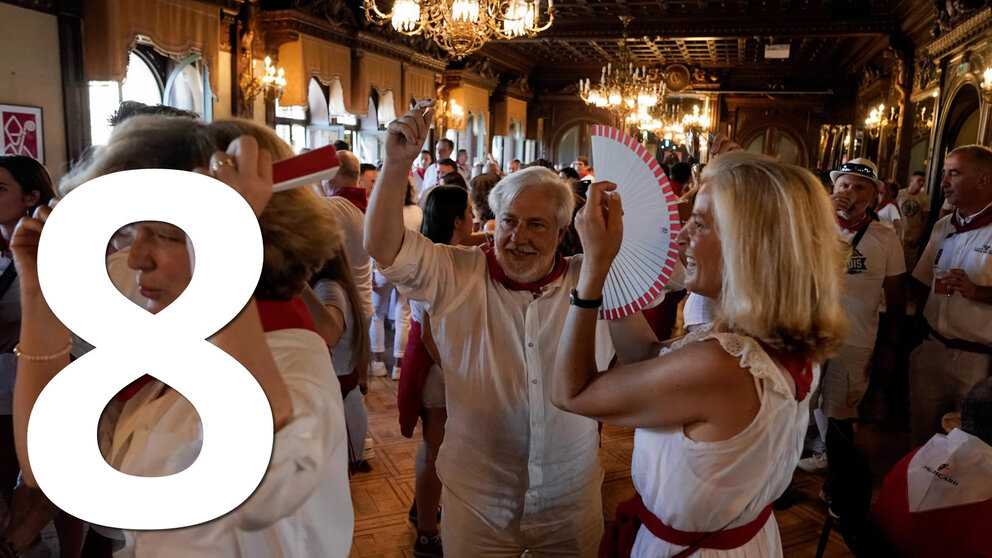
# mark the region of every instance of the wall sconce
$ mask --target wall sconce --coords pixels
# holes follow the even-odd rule
[[[897,119],[897,108],[892,106],[889,110],[887,115],[885,104],[881,104],[877,107],[872,109],[868,117],[865,121],[865,128],[873,139],[879,138],[889,124]]]
[[[934,122],[934,110],[930,111],[929,116],[927,113],[927,106],[922,106],[915,119],[915,128],[917,135],[925,135],[932,129]]]
[[[992,67],[987,67],[984,71],[980,85],[983,100],[987,103],[992,102]]]
[[[438,113],[444,116],[446,128],[459,128],[462,124],[464,120],[464,109],[453,99],[442,102],[442,110]]]
[[[246,99],[253,99],[259,94],[264,92],[266,100],[274,102],[283,96],[287,82],[284,70],[273,65],[269,56],[264,59],[265,65],[265,70],[263,75],[259,77],[254,76],[254,69],[252,68],[251,73],[244,75],[241,84],[242,95]]]

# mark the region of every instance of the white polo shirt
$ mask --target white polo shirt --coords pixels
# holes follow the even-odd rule
[[[951,221],[953,215],[947,215],[935,224],[929,241],[912,275],[921,282],[932,287],[924,311],[924,316],[931,327],[944,337],[992,345],[992,305],[968,299],[957,292],[950,296],[934,294],[933,289],[935,267],[943,270],[960,269],[965,271],[972,282],[980,286],[992,286],[992,225],[973,230],[955,234],[955,229]]]
[[[849,259],[845,276],[845,293],[842,304],[851,326],[844,345],[871,349],[875,344],[879,319],[879,308],[883,294],[883,283],[886,278],[899,275],[906,271],[901,242],[893,231],[876,221],[872,221],[857,246],[853,248]],[[855,234],[838,227],[842,239],[846,242],[851,242]]]

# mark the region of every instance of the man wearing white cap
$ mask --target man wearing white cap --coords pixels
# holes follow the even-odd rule
[[[885,184],[879,179],[876,165],[868,159],[856,158],[830,173],[833,184],[832,201],[836,212],[838,231],[843,241],[850,245],[851,253],[847,267],[843,305],[850,321],[850,330],[840,353],[823,365],[819,404],[813,414],[821,436],[812,444],[813,456],[800,460],[799,468],[811,472],[824,471],[827,465],[826,454],[822,449],[828,417],[846,421],[857,418],[859,404],[868,386],[868,366],[872,356],[878,331],[880,297],[884,294],[890,325],[900,324],[905,306],[902,277],[906,271],[901,242],[894,232],[871,218],[867,211],[869,205]],[[896,331],[887,331],[886,350],[893,350],[898,338]],[[895,359],[882,359],[891,363]]]
[[[927,338],[910,356],[910,403],[913,445],[922,444],[938,431],[943,414],[956,410],[969,387],[988,376],[992,358],[992,226],[992,149],[972,144],[954,149],[945,158],[941,186],[946,198],[956,209],[936,223],[929,241],[913,273],[923,294],[929,292],[923,312],[928,331]]]

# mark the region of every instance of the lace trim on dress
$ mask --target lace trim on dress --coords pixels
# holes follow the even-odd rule
[[[748,336],[727,332],[715,332],[707,330],[690,333],[660,351],[659,356],[666,354],[690,344],[711,339],[716,339],[727,353],[738,358],[741,367],[747,369],[755,378],[765,380],[767,387],[789,398],[795,398],[794,389],[790,386],[774,360],[764,350],[756,340]]]

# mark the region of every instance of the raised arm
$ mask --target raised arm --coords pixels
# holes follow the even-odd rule
[[[559,368],[553,380],[552,402],[561,409],[621,426],[654,428],[707,422],[703,437],[725,439],[742,430],[752,420],[760,406],[752,377],[742,371],[735,358],[724,351],[712,340],[694,344],[667,355],[617,367],[601,373],[596,369],[593,338],[595,332],[596,310],[571,306],[559,344],[556,358]],[[595,184],[590,188],[588,203],[576,216],[576,227],[583,242],[584,256],[577,289],[578,298],[595,299],[600,297],[611,262],[619,250],[622,237],[621,208],[619,197],[605,193],[613,185]]]
[[[427,138],[434,113],[434,101],[422,100],[411,111],[390,123],[387,130],[385,157],[381,173],[373,190],[366,215],[364,245],[370,257],[384,267],[391,266],[401,247],[405,229],[402,214],[402,210],[408,186],[408,177],[412,163],[420,154],[423,145]]]
[[[39,395],[51,379],[69,363],[70,332],[55,316],[42,295],[37,273],[37,250],[44,223],[50,213],[50,208],[42,207],[35,211],[34,217],[22,219],[12,235],[11,248],[15,257],[20,282],[22,315],[17,378],[15,385],[13,408],[13,419],[16,453],[22,470],[23,480],[28,487],[38,488],[29,464],[27,449],[27,432],[28,418]]]

